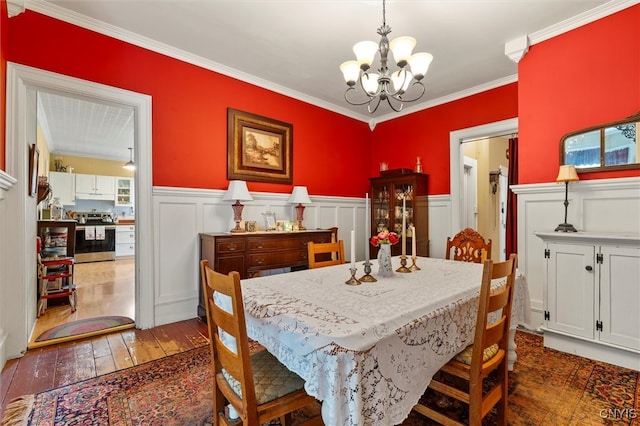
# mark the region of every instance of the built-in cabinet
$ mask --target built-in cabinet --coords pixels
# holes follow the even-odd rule
[[[601,235],[588,233],[538,232],[535,234],[544,241],[545,274],[544,297],[544,342],[545,346],[633,369],[640,370],[640,272],[640,235]]]
[[[116,258],[130,257],[135,255],[135,225],[128,225],[116,225]]]
[[[59,198],[63,205],[74,205],[76,196],[76,187],[75,174],[51,171],[49,175],[49,184],[53,193],[54,197]]]
[[[115,180],[116,193],[115,200],[115,206],[134,206],[134,182],[132,178],[120,177],[116,177]]]
[[[416,250],[418,256],[429,256],[428,191],[428,175],[420,173],[415,173],[410,170],[401,169],[384,172],[380,177],[370,178],[372,199],[371,200],[371,235],[374,235],[384,229],[395,232],[402,237],[403,208],[405,212],[405,225],[407,229],[406,243],[407,247],[406,254],[411,255],[412,239],[416,237]],[[392,255],[400,255],[402,250],[402,243],[391,246]],[[371,256],[375,258],[377,254],[377,247],[371,247]],[[415,226],[415,236],[409,229],[411,225]]]
[[[84,174],[75,174],[76,184],[76,199],[113,200],[115,199],[115,177],[113,176],[92,175]]]

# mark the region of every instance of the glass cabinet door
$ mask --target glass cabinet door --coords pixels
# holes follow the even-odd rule
[[[373,219],[372,223],[377,233],[385,229],[389,229],[389,189],[387,185],[383,185],[381,186],[374,186],[373,191],[372,206],[373,204],[372,211]]]

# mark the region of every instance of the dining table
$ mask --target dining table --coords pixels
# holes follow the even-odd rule
[[[377,282],[363,282],[359,285],[345,284],[351,277],[349,264],[271,275],[241,280],[248,336],[262,345],[287,367],[304,379],[306,392],[322,402],[322,421],[327,425],[395,425],[405,420],[426,389],[433,375],[456,354],[473,342],[483,265],[435,258],[418,257],[415,264],[421,269],[406,273],[395,272],[391,277],[381,278],[372,273]],[[529,322],[530,306],[528,289],[523,275],[517,272],[512,307],[511,329]],[[400,256],[392,257],[394,270],[400,267]],[[494,280],[493,287],[504,286],[504,280]],[[510,354],[516,354],[512,343]]]

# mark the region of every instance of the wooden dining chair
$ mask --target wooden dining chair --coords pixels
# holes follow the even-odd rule
[[[453,238],[447,236],[445,259],[451,259],[461,261],[478,263],[482,263],[486,260],[491,258],[492,239],[485,240],[478,232],[471,228],[466,228],[456,234]]]
[[[485,261],[480,292],[478,314],[476,320],[474,343],[463,350],[438,371],[430,383],[428,389],[469,404],[469,425],[480,426],[484,417],[495,405],[497,410],[495,424],[507,426],[508,378],[508,341],[517,258],[517,254],[511,254],[509,260],[497,263],[490,260]],[[447,416],[435,407],[425,405],[424,401],[429,401],[433,399],[427,396],[412,409],[444,425],[459,425],[464,424]],[[492,292],[492,280],[506,277],[505,287]],[[501,311],[498,318],[489,317],[491,312]],[[496,376],[485,381],[488,375],[494,371]],[[458,379],[462,379],[463,384],[461,387]],[[488,388],[483,393],[483,385]]]
[[[309,242],[307,243],[308,253],[308,265],[309,269],[317,268],[346,263],[344,252],[344,240],[337,240],[339,241],[328,243],[319,243]]]
[[[207,260],[201,260],[201,269],[203,288],[206,300],[206,310],[213,367],[213,405],[215,425],[237,425],[239,420],[229,415],[229,403],[233,408],[244,426],[258,426],[278,417],[282,425],[286,425],[293,411],[314,404],[318,404],[315,398],[308,395],[303,388],[304,382],[298,375],[290,371],[266,350],[250,353],[239,273],[235,271],[225,275],[211,269]],[[228,312],[217,304],[213,296],[215,292],[230,298],[232,312]],[[302,424],[321,424],[320,418],[317,416]],[[225,343],[235,339],[235,348],[229,347]],[[221,331],[229,335],[221,337]]]

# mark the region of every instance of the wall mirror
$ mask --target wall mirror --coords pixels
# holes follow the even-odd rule
[[[640,122],[640,112],[634,115],[621,120],[572,132],[562,137],[560,146],[561,164],[574,165],[578,172],[640,168],[639,150],[637,140],[637,129]]]

